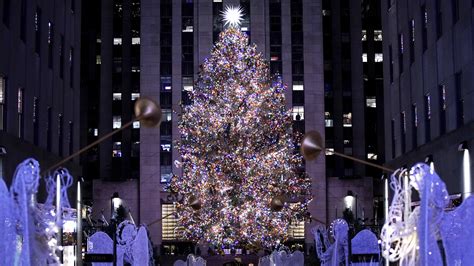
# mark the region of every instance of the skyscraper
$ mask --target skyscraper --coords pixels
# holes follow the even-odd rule
[[[474,90],[472,86],[473,56],[473,42],[472,2],[454,0],[452,1],[382,1],[384,65],[384,81],[386,158],[387,164],[393,168],[409,166],[416,162],[434,162],[435,169],[446,184],[450,194],[461,193],[466,195],[472,191],[472,183],[463,172],[469,168],[469,160],[464,158],[474,143],[474,112],[473,108]]]
[[[343,212],[347,207],[341,199],[348,194],[355,194],[357,201],[351,208],[354,218],[367,219],[365,223],[372,224],[376,223],[374,209],[374,196],[379,196],[377,188],[381,174],[379,170],[332,155],[331,150],[375,163],[383,163],[383,129],[381,125],[383,108],[382,67],[382,37],[379,1],[350,1],[338,0],[334,1],[322,0],[324,56],[325,133],[326,156],[326,169],[328,197],[328,217],[329,221],[342,216]]]
[[[47,1],[17,1],[5,0],[0,2],[0,132],[0,177],[10,180],[18,163],[29,157],[37,158],[43,171],[79,148],[80,142],[79,130],[80,106],[77,100],[80,96],[79,61],[80,56],[81,8],[74,0],[63,1],[57,4]],[[76,176],[80,176],[81,170],[77,163],[67,164],[70,171]]]

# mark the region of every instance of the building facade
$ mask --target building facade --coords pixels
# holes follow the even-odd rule
[[[463,161],[465,157],[464,148],[472,147],[474,143],[474,89],[471,85],[474,77],[473,72],[473,31],[474,27],[471,1],[395,1],[382,1],[384,65],[385,121],[386,156],[387,165],[394,168],[412,165],[417,162],[433,161],[435,169],[446,184],[450,194],[472,192],[472,181],[464,179],[463,167],[469,167]]]
[[[322,0],[324,56],[324,70],[325,122],[326,168],[328,199],[328,221],[340,218],[347,207],[342,199],[348,194],[354,195],[357,199],[357,204],[351,207],[353,218],[362,219],[366,225],[376,225],[382,218],[377,211],[378,205],[382,206],[378,199],[382,199],[378,189],[382,173],[376,168],[368,167],[340,157],[334,156],[330,151],[334,151],[379,164],[383,163],[383,129],[381,122],[383,118],[382,37],[379,1],[368,0],[360,1],[330,0]]]
[[[2,0],[0,4],[0,120],[1,172],[8,182],[14,173],[17,164],[29,157],[37,159],[44,170],[68,155],[79,149],[80,143],[79,125],[80,121],[80,106],[77,100],[80,96],[79,60],[80,56],[81,6],[73,0],[69,0],[56,3],[45,1],[23,0],[19,1]],[[75,177],[79,177],[82,173],[77,161],[66,165]]]

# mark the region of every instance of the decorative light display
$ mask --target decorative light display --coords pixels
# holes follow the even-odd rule
[[[241,7],[228,6],[227,5],[225,9],[222,13],[224,24],[224,25],[228,25],[231,27],[238,27],[242,21],[243,20],[243,16],[242,9]]]
[[[258,248],[268,248],[288,239],[288,227],[292,221],[304,219],[307,213],[307,205],[311,199],[310,194],[311,179],[303,172],[303,161],[295,146],[298,141],[292,131],[292,121],[290,112],[286,109],[284,95],[285,87],[279,77],[271,77],[267,63],[254,45],[248,45],[248,38],[229,18],[230,27],[220,34],[219,39],[211,53],[211,57],[206,59],[201,67],[199,77],[191,93],[192,105],[183,106],[183,112],[179,126],[181,138],[177,145],[182,158],[183,177],[173,177],[170,187],[172,191],[180,193],[184,199],[176,205],[181,237],[214,245],[220,249],[235,247]]]

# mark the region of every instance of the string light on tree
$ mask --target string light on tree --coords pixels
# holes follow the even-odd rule
[[[237,246],[249,248],[269,248],[288,239],[288,229],[291,221],[304,219],[310,199],[311,181],[302,170],[303,164],[301,155],[295,151],[295,144],[300,142],[293,137],[291,113],[286,109],[284,94],[285,88],[280,78],[271,76],[268,64],[257,50],[255,45],[248,45],[248,36],[237,28],[243,15],[240,8],[227,7],[224,16],[224,21],[230,25],[220,36],[209,58],[204,61],[198,79],[190,96],[193,104],[184,107],[179,127],[182,138],[177,144],[182,160],[183,176],[172,178],[171,189],[183,196],[183,201],[177,203],[178,224],[183,238],[210,243],[221,249]]]

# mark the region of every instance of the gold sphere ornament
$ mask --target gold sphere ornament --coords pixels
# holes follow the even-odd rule
[[[136,119],[140,121],[141,125],[145,127],[158,127],[161,122],[162,114],[161,108],[159,106],[155,101],[149,98],[145,97],[140,97],[136,102],[134,108]]]
[[[303,155],[304,159],[310,161],[316,159],[320,154],[323,149],[324,149],[322,143],[322,138],[319,132],[315,131],[310,131],[305,134],[305,135],[301,144],[301,154]]]
[[[201,209],[201,203],[200,199],[193,195],[189,197],[189,206],[195,210],[197,210]]]
[[[273,211],[281,211],[283,209],[285,201],[284,197],[280,195],[281,196],[275,196],[271,201],[270,206]]]

